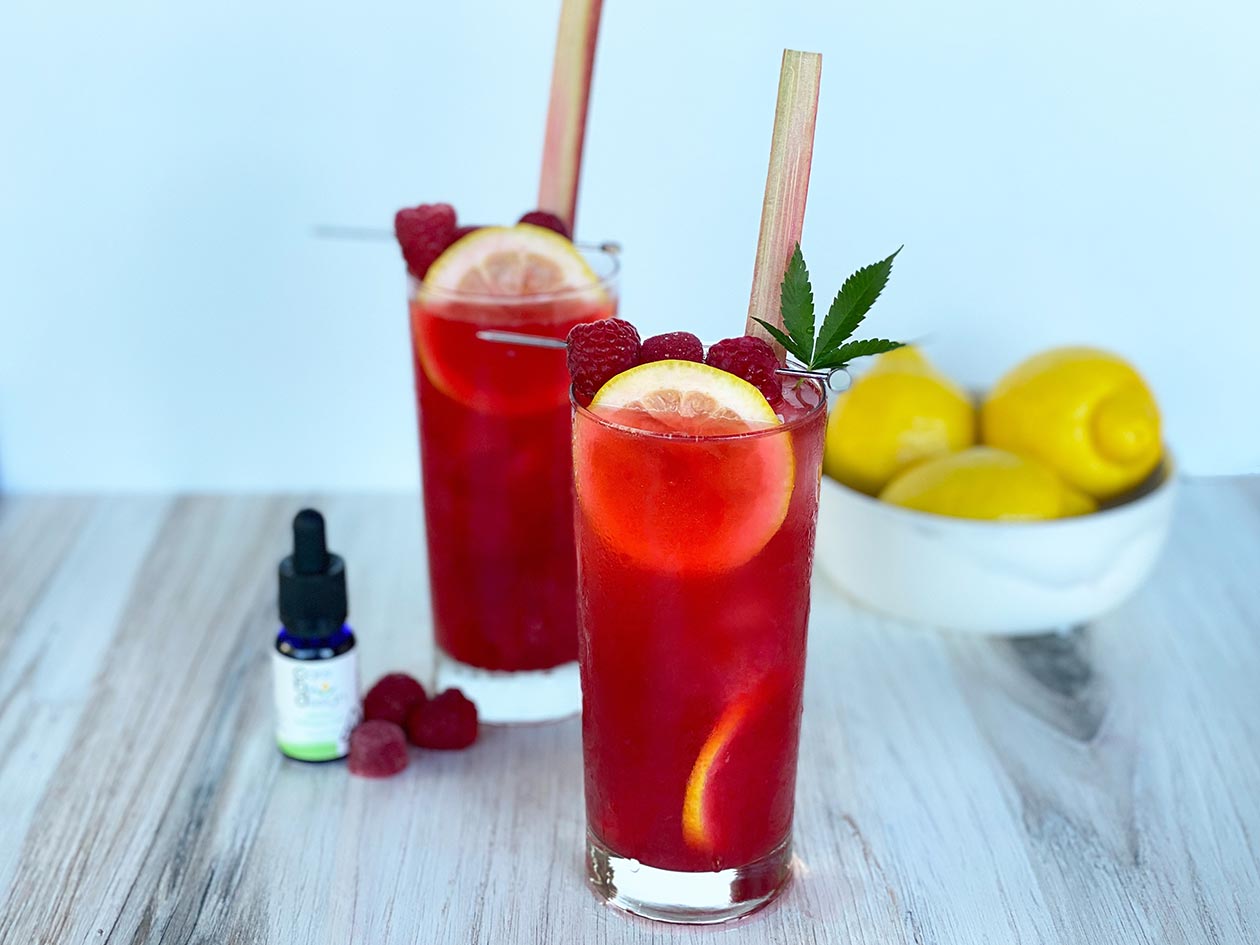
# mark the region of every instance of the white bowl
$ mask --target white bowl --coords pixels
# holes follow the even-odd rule
[[[1176,484],[1170,457],[1159,470],[1127,500],[1089,515],[1048,521],[1011,523],[960,519],[914,511],[884,503],[825,477],[822,482],[816,564],[851,596],[872,609],[909,621],[962,631],[996,634],[1029,634],[1087,623],[1116,607],[1136,591],[1150,572],[1165,542],[1172,517]]]

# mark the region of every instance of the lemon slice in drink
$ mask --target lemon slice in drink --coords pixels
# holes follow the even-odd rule
[[[574,323],[609,317],[616,309],[609,291],[571,242],[546,228],[521,224],[511,227],[483,227],[456,241],[433,263],[410,305],[417,363],[434,388],[461,405],[490,415],[509,416],[568,410],[569,378],[563,353],[478,340],[478,330],[503,329],[563,339]]]
[[[731,744],[752,707],[750,699],[744,698],[734,702],[727,707],[704,743],[694,763],[685,788],[682,822],[683,837],[686,843],[694,849],[706,851],[714,846],[713,814],[706,802],[710,778],[720,756],[729,754]]]
[[[581,417],[575,428],[575,470],[580,508],[589,528],[607,550],[653,571],[690,574],[719,573],[747,564],[772,540],[786,518],[793,493],[795,467],[792,438],[762,394],[748,382],[716,368],[688,361],[665,360],[638,366],[615,376],[598,391],[588,410],[604,423]]]
[[[779,424],[780,420],[763,395],[753,385],[725,371],[692,361],[664,360],[641,365],[616,375],[597,392],[590,406],[595,411],[630,408],[644,411],[660,422],[677,427],[680,431],[701,434],[706,421],[713,421],[714,427],[739,432],[741,422],[751,429],[758,425],[768,427]]]
[[[768,674],[753,688],[744,690],[727,703],[699,751],[686,782],[681,819],[683,841],[694,850],[714,855],[720,851],[727,862],[744,862],[766,851],[756,849],[756,842],[763,841],[768,827],[776,827],[786,833],[791,819],[792,777],[800,703],[799,684],[795,689],[781,672]]]
[[[423,282],[424,288],[441,292],[512,298],[563,292],[586,288],[598,295],[604,294],[599,279],[571,241],[548,229],[528,224],[519,224],[509,227],[482,227],[456,241],[432,264]]]

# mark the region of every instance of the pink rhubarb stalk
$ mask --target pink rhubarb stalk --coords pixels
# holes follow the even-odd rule
[[[761,337],[773,344],[782,361],[783,349],[753,320],[754,315],[782,328],[780,289],[784,273],[796,245],[800,242],[807,199],[820,83],[822,58],[819,54],[785,49],[782,61],[774,126],[755,266],[745,334]]]
[[[540,179],[538,202],[539,209],[554,213],[567,224],[572,234],[574,225],[587,113],[602,0],[563,0],[556,46]]]

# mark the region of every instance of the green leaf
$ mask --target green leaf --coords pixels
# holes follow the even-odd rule
[[[812,287],[799,242],[795,247],[782,281],[780,294],[782,327],[753,316],[753,320],[801,364],[811,369],[833,369],[842,367],[855,358],[881,353],[901,347],[903,343],[882,339],[846,341],[862,321],[887,284],[893,263],[901,248],[882,261],[860,269],[848,278],[837,295],[817,335]]]
[[[781,312],[784,328],[795,344],[787,348],[806,363],[812,358],[815,347],[815,315],[812,289],[800,245],[797,243],[785,272],[781,288]]]
[[[905,343],[884,339],[864,339],[845,343],[826,355],[819,361],[810,367],[814,369],[834,369],[843,367],[856,358],[882,353],[902,347]]]
[[[796,349],[796,343],[778,327],[754,316],[754,320],[770,333],[773,338],[795,357],[800,359],[801,355]]]
[[[893,254],[881,261],[859,269],[848,278],[836,296],[818,334],[813,356],[820,361],[827,360],[829,355],[851,336],[863,320],[887,284],[894,260],[901,250],[900,246]]]

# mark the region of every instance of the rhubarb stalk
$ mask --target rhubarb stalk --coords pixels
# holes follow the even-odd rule
[[[782,362],[784,350],[753,318],[758,317],[782,328],[780,288],[787,265],[801,237],[809,182],[821,72],[822,55],[786,49],[783,55],[771,148],[750,301],[745,333],[763,338],[773,344]]]
[[[563,0],[556,45],[539,187],[538,208],[556,214],[573,232],[588,105],[602,0]]]

